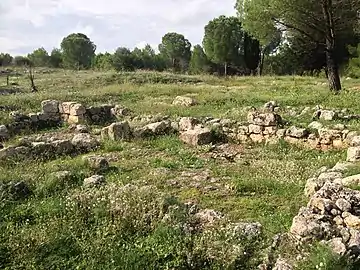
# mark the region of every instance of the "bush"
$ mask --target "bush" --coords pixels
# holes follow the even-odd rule
[[[346,72],[347,76],[351,77],[352,78],[360,78],[360,45],[357,46],[359,47],[349,47],[349,51],[352,57],[353,58],[350,58]]]

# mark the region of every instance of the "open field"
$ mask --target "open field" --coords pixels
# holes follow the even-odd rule
[[[110,162],[110,168],[103,172],[106,180],[106,187],[89,191],[82,186],[83,179],[95,173],[84,163],[81,155],[74,157],[60,157],[54,160],[29,160],[0,164],[0,184],[23,181],[28,185],[30,195],[25,198],[9,197],[4,190],[0,190],[0,268],[11,269],[255,269],[262,259],[259,251],[270,245],[275,235],[289,231],[293,218],[308,201],[304,194],[305,182],[323,166],[329,167],[346,158],[346,150],[331,150],[327,151],[311,150],[283,142],[274,145],[254,144],[238,145],[239,155],[235,162],[210,156],[211,146],[191,147],[180,141],[177,135],[167,135],[153,138],[128,141],[101,141],[101,147],[94,153],[104,157]],[[42,100],[50,99],[79,102],[87,106],[102,104],[120,104],[132,110],[135,115],[168,115],[172,120],[182,116],[225,118],[244,122],[250,107],[261,107],[270,100],[276,100],[280,105],[282,117],[292,124],[305,127],[312,121],[313,108],[318,105],[331,109],[347,109],[353,113],[360,113],[360,80],[344,80],[344,92],[337,97],[329,93],[325,79],[306,77],[237,77],[225,79],[208,76],[192,76],[139,72],[120,74],[96,72],[57,71],[47,74],[37,74],[35,78],[39,93],[29,93],[26,77],[11,78],[24,93],[0,96],[0,124],[10,123],[9,111],[18,110],[24,113],[38,111]],[[228,242],[215,233],[210,237],[204,233],[186,234],[177,224],[189,224],[188,216],[176,213],[169,224],[165,222],[162,214],[164,201],[177,209],[189,202],[196,203],[200,209],[213,209],[227,216],[227,222],[260,222],[263,227],[263,234],[259,242],[244,243],[247,252],[233,260],[232,241]],[[174,98],[180,95],[192,96],[198,101],[198,105],[186,107],[172,105]],[[65,170],[71,172],[71,179],[57,180],[52,173]],[[352,120],[346,123],[348,130],[360,130],[360,120]],[[129,184],[137,186],[134,190],[120,189]],[[120,218],[114,214],[114,207],[121,213]],[[4,144],[11,144],[18,140],[19,136]],[[301,269],[315,269],[315,264]],[[300,114],[307,107],[312,108]],[[342,268],[322,268],[327,269],[346,269]],[[118,199],[120,205],[114,205]],[[339,123],[334,120],[331,125]]]

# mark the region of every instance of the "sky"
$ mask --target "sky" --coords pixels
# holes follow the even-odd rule
[[[234,8],[235,0],[0,0],[0,52],[5,52],[15,55],[22,55],[31,52],[35,49],[42,47],[49,51],[60,46],[61,40],[70,33],[85,33],[97,46],[97,52],[113,52],[119,47],[127,47],[131,49],[135,47],[144,47],[147,43],[156,49],[161,40],[162,36],[169,32],[175,32],[183,34],[193,45],[201,44],[204,33],[204,26],[212,19],[221,15],[231,16],[236,14]]]

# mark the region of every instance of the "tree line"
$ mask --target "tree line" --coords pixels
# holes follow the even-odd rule
[[[243,30],[240,20],[236,17],[229,17],[221,16],[209,22],[205,29],[205,36],[202,45],[198,44],[194,46],[182,34],[171,32],[164,35],[158,47],[158,53],[149,45],[131,50],[124,47],[118,47],[114,53],[95,53],[96,45],[85,35],[81,33],[73,33],[63,39],[59,49],[53,49],[50,54],[43,48],[37,49],[25,56],[19,56],[13,57],[8,54],[0,54],[0,65],[5,66],[12,64],[16,66],[31,65],[38,67],[47,67],[73,69],[90,69],[105,70],[114,69],[118,71],[133,71],[138,69],[159,71],[170,70],[174,72],[179,72],[195,74],[208,73],[224,75],[231,74],[254,74],[260,60],[260,44]]]
[[[74,69],[90,69],[105,70],[114,69],[118,71],[133,71],[138,69],[162,71],[167,70],[195,74],[206,73],[224,75],[244,75],[267,74],[286,75],[290,74],[309,75],[324,73],[329,81],[329,88],[336,92],[341,91],[340,72],[345,72],[351,76],[358,76],[360,69],[360,37],[359,33],[360,25],[359,20],[360,0],[305,0],[301,1],[293,0],[237,0],[235,7],[237,11],[237,16],[231,17],[221,16],[210,21],[205,27],[205,33],[202,44],[192,45],[184,35],[177,33],[168,33],[163,36],[157,52],[149,44],[142,49],[136,48],[132,50],[121,46],[113,53],[95,53],[97,47],[86,35],[79,33],[71,34],[63,39],[59,49],[52,50],[50,54],[43,48],[39,48],[25,57],[21,56],[12,57],[8,54],[0,54],[0,65],[6,66],[10,64],[58,67]]]

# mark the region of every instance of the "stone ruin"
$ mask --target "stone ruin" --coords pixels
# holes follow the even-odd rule
[[[101,124],[115,121],[117,116],[123,116],[131,114],[129,110],[120,106],[112,105],[108,105],[92,106],[87,108],[81,104],[76,102],[60,102],[56,100],[45,100],[41,102],[41,112],[31,113],[25,115],[18,112],[11,112],[10,116],[13,120],[10,124],[4,125],[0,125],[0,142],[6,140],[15,135],[27,132],[30,130],[38,130],[46,128],[62,126],[64,123],[71,124]]]
[[[360,160],[360,137],[356,131],[347,130],[344,125],[339,124],[330,129],[324,128],[320,122],[313,122],[307,127],[286,126],[287,124],[279,114],[275,112],[277,107],[267,106],[262,110],[251,109],[248,114],[246,122],[227,119],[215,119],[211,117],[200,118],[188,117],[181,117],[177,119],[171,119],[166,116],[134,116],[129,109],[116,105],[106,105],[86,107],[76,102],[62,102],[54,100],[46,100],[41,103],[41,112],[24,115],[17,112],[12,112],[13,122],[7,125],[0,125],[0,141],[4,141],[15,135],[26,131],[69,124],[76,125],[88,134],[87,128],[78,124],[90,124],[104,125],[104,123],[113,123],[103,128],[98,134],[94,134],[97,140],[127,140],[174,134],[179,134],[180,141],[193,146],[222,142],[245,143],[259,143],[274,144],[282,140],[309,148],[325,150],[336,148],[348,148],[350,161]],[[21,145],[17,147],[12,146],[2,150],[0,157],[17,156],[27,157],[25,148]],[[336,113],[332,114],[327,110],[314,113],[319,117],[333,118]],[[46,144],[61,140],[62,139],[41,141]]]
[[[38,128],[64,124],[80,124],[84,123],[95,124],[113,123],[92,134],[85,126],[78,125],[75,129],[78,133],[66,139],[53,137],[39,140],[22,141],[20,145],[8,147],[0,150],[0,161],[12,158],[33,158],[44,157],[49,158],[61,155],[71,155],[89,152],[99,148],[102,140],[125,141],[172,134],[178,134],[181,141],[192,146],[214,144],[220,141],[239,143],[260,143],[273,144],[283,140],[290,143],[314,149],[327,150],[334,148],[341,149],[347,149],[347,161],[338,163],[331,169],[323,168],[317,176],[309,179],[306,184],[304,193],[310,198],[308,205],[302,208],[294,219],[289,233],[301,242],[314,241],[322,241],[328,244],[336,253],[343,255],[360,256],[360,191],[352,190],[351,186],[360,184],[360,175],[345,177],[344,172],[356,162],[360,160],[360,134],[356,131],[349,131],[343,124],[338,124],[331,128],[324,128],[321,123],[314,121],[307,127],[288,126],[273,106],[264,110],[254,110],[249,111],[246,122],[224,119],[184,117],[172,119],[166,116],[133,116],[129,110],[121,106],[107,105],[87,108],[77,102],[61,102],[53,100],[42,101],[42,111],[38,113],[33,113],[26,116],[19,113],[12,113],[15,122],[7,125],[0,125],[0,140],[5,140],[29,127]],[[341,114],[328,110],[315,111],[314,119],[331,120],[335,119]],[[105,182],[104,177],[97,174],[83,182],[87,186],[95,186]],[[87,162],[91,164],[100,164],[106,167],[106,162],[94,158]],[[291,265],[280,258],[275,266],[286,265],[287,269],[292,269]]]

